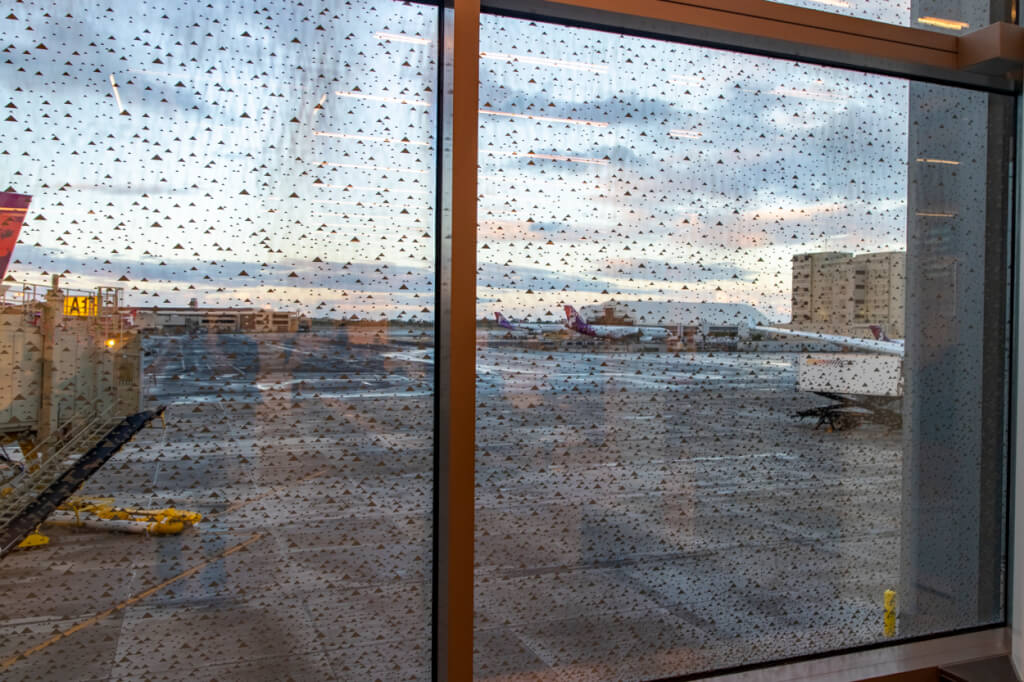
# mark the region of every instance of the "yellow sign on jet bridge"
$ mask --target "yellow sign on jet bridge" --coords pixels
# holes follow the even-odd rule
[[[98,311],[98,302],[96,297],[86,296],[70,296],[64,298],[63,307],[63,314],[66,316],[96,316]]]

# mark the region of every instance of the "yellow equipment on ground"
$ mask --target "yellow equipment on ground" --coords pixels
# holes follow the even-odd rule
[[[38,532],[38,530],[31,533],[23,540],[18,544],[18,549],[26,549],[48,545],[50,541],[49,537]]]
[[[112,498],[91,498],[73,497],[60,506],[57,511],[47,519],[46,524],[148,534],[153,535],[175,535],[203,520],[200,513],[172,508],[154,509],[127,508],[114,506]]]
[[[889,589],[884,591],[883,600],[883,608],[884,612],[883,619],[883,631],[885,637],[893,637],[896,633],[896,591]]]

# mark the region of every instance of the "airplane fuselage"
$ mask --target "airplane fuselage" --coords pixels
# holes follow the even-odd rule
[[[666,339],[669,334],[667,329],[660,327],[646,327],[611,325],[591,325],[571,306],[567,305],[564,308],[567,320],[566,326],[573,331],[590,337],[620,340],[633,338],[639,341],[648,341]]]
[[[560,332],[566,329],[565,325],[555,324],[549,324],[521,323],[515,324],[510,322],[499,312],[495,312],[495,318],[498,325],[512,334],[525,335],[541,335]]]
[[[663,328],[608,325],[588,325],[582,328],[573,330],[581,334],[593,337],[619,340],[622,339],[635,338],[639,340],[658,340],[667,338],[669,332]]]

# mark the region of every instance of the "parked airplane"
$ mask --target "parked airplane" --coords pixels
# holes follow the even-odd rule
[[[564,309],[567,320],[567,327],[581,334],[593,337],[618,340],[635,339],[639,341],[648,341],[666,339],[669,334],[668,330],[662,327],[646,327],[611,325],[591,325],[570,305],[565,305]]]
[[[803,410],[794,415],[800,417],[817,417],[817,426],[827,425],[831,431],[851,428],[865,421],[881,424],[893,429],[900,428],[902,424],[903,365],[904,353],[904,342],[890,340],[880,330],[874,334],[883,338],[868,339],[780,328],[757,326],[757,331],[827,342],[841,347],[845,350],[870,351],[865,353],[824,353],[802,354],[798,360],[797,388],[811,392],[833,401],[830,405]]]
[[[520,323],[514,324],[508,321],[501,312],[494,312],[495,318],[499,326],[511,332],[522,332],[534,335],[540,335],[550,333],[556,333],[567,329],[564,325],[553,323],[546,324],[542,323],[538,324],[534,323]]]

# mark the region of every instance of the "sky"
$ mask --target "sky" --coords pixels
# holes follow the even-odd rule
[[[78,2],[51,12],[50,3],[25,1],[4,20],[2,82],[8,95],[2,132],[8,190],[34,196],[9,272],[19,281],[43,282],[62,272],[67,287],[123,286],[129,306],[204,305],[269,306],[329,317],[432,319],[434,106],[437,65],[434,9],[400,2],[296,3],[271,0],[262,3],[226,2],[211,6],[139,2],[130,13],[108,2]],[[502,309],[510,317],[552,319],[566,302],[579,306],[609,299],[749,302],[774,320],[789,320],[791,259],[795,253],[832,249],[856,253],[905,249],[908,85],[899,79],[499,17],[484,17],[481,30],[478,317]]]

